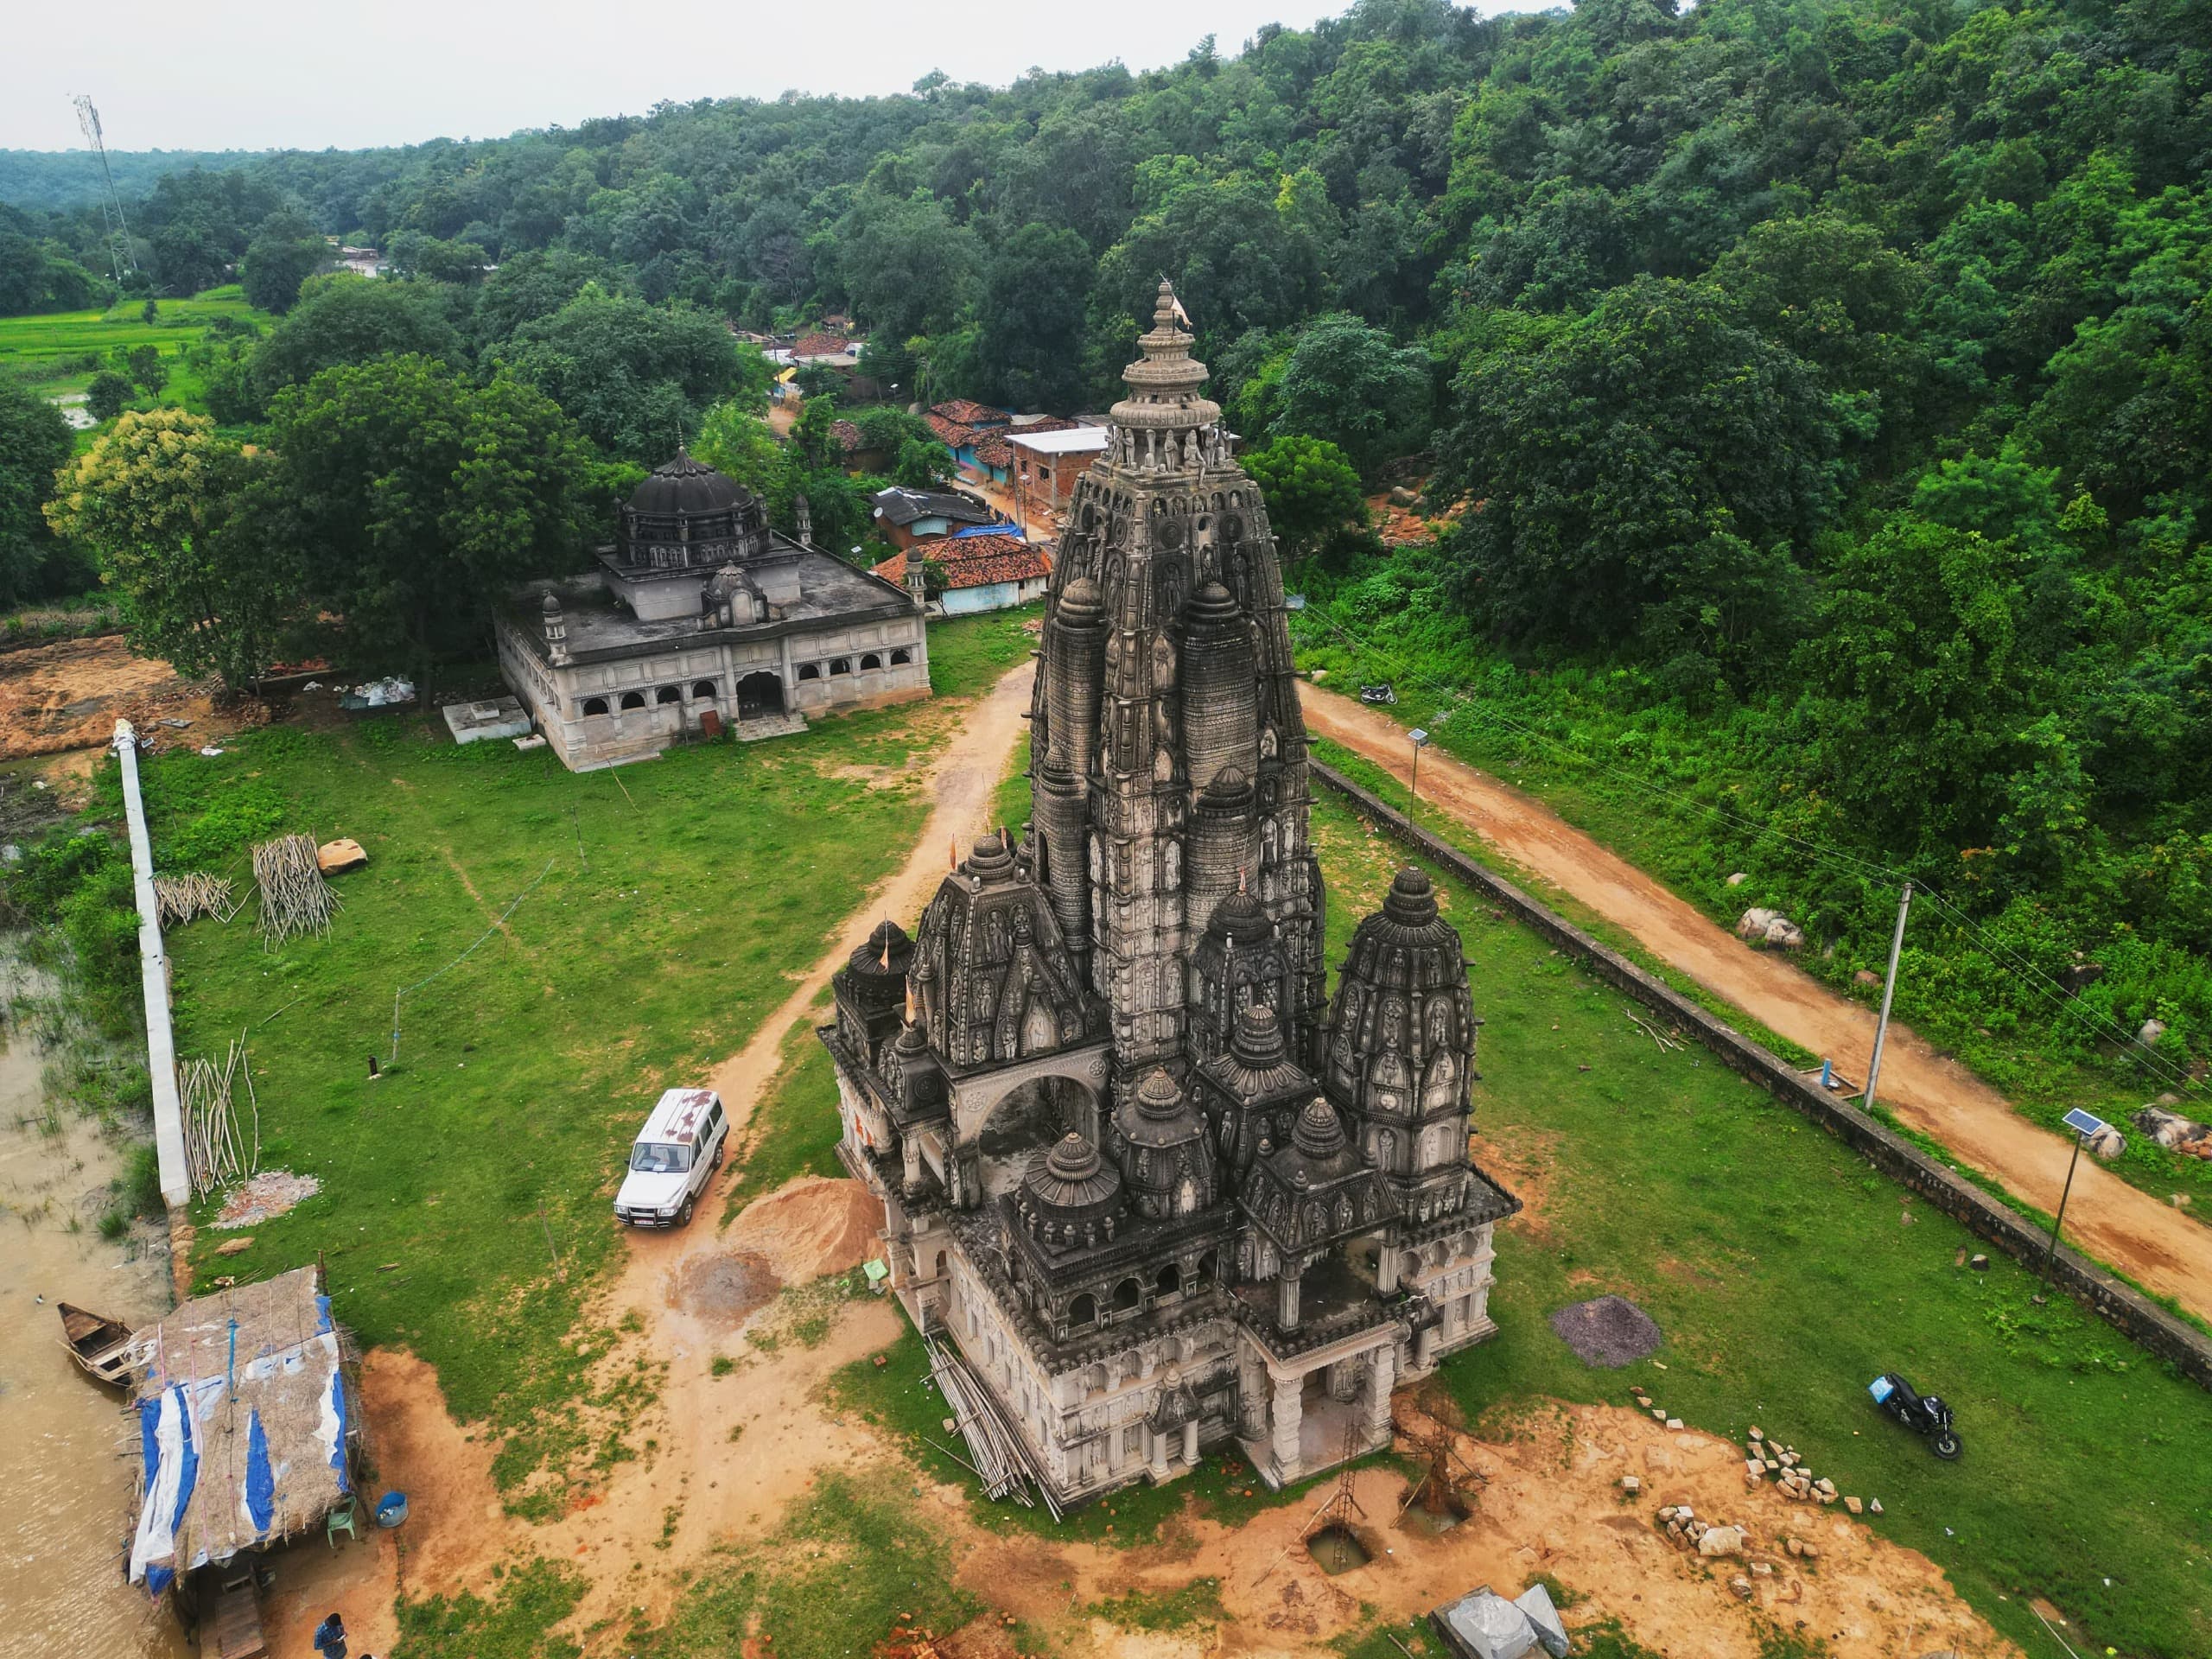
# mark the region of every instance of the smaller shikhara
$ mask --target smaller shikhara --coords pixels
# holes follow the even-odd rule
[[[944,880],[913,938],[886,921],[836,976],[836,1020],[820,1033],[838,1071],[844,1163],[883,1200],[892,1288],[999,1421],[993,1428],[1057,1503],[1185,1472],[1211,1447],[1233,1439],[1274,1485],[1389,1444],[1392,1388],[1496,1330],[1487,1314],[1494,1224],[1520,1205],[1468,1158],[1476,1026],[1461,944],[1420,870],[1400,871],[1382,908],[1357,929],[1333,1000],[1324,1004],[1322,879],[1310,844],[1308,772],[1276,552],[1257,490],[1234,461],[1166,283],[1103,455],[1076,488],[1050,598],[1033,719],[1033,822],[1024,836],[986,836]]]

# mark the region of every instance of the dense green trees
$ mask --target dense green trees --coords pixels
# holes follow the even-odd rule
[[[165,658],[189,674],[217,673],[234,689],[257,680],[297,620],[300,588],[296,560],[269,533],[267,492],[255,488],[266,467],[250,460],[238,443],[219,436],[209,418],[168,409],[124,413],[73,467],[47,512],[54,531],[83,550],[118,591],[133,648]]]
[[[57,547],[44,518],[43,509],[56,490],[56,473],[69,458],[73,444],[69,428],[56,408],[18,387],[0,380],[0,605],[12,605],[40,593],[54,591],[57,576],[66,584],[66,561],[57,560]]]
[[[404,354],[327,370],[276,397],[266,432],[273,468],[254,505],[270,537],[299,560],[301,587],[317,608],[342,620],[346,653],[360,660],[408,660],[426,685],[439,657],[476,643],[494,599],[513,582],[570,567],[580,557],[589,530],[594,467],[575,425],[542,391],[503,375],[479,386],[438,361]]]
[[[543,390],[597,442],[613,454],[652,465],[667,458],[715,402],[740,394],[755,404],[764,404],[771,376],[759,352],[740,348],[722,324],[707,314],[686,308],[662,308],[588,284],[555,314],[521,324],[500,359],[516,377]]]

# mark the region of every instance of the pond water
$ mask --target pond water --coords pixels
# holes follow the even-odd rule
[[[103,1240],[99,1227],[124,1148],[93,1123],[66,1109],[48,1113],[41,1084],[42,1058],[35,1040],[9,1020],[0,1055],[0,1648],[14,1659],[71,1659],[93,1654],[124,1659],[184,1659],[190,1650],[175,1619],[125,1582],[123,1570],[138,1475],[137,1435],[119,1394],[79,1372],[62,1345],[56,1303],[64,1300],[133,1325],[159,1316],[170,1307],[165,1230],[143,1223],[120,1241]]]

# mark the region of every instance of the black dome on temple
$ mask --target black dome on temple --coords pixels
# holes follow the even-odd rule
[[[766,524],[764,503],[736,481],[679,448],[677,457],[655,470],[637,487],[621,513],[619,558],[626,565],[686,569],[754,556],[766,549]]]

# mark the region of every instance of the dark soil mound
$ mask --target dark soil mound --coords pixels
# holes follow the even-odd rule
[[[1549,1316],[1552,1327],[1586,1364],[1615,1370],[1652,1354],[1663,1344],[1663,1334],[1656,1323],[1637,1306],[1617,1295],[1609,1295],[1564,1306]]]

